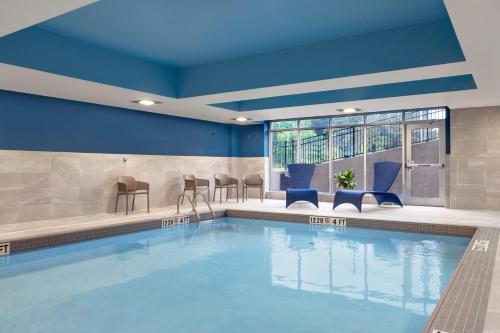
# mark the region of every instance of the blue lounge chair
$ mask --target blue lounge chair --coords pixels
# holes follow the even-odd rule
[[[395,180],[401,168],[401,163],[399,162],[383,161],[385,162],[380,162],[374,163],[374,182],[373,191],[351,190],[338,190],[335,194],[333,208],[334,209],[341,204],[346,203],[354,204],[361,213],[362,203],[364,195],[369,194],[373,195],[379,205],[387,202],[396,204],[403,207],[403,205],[396,193],[388,192]]]
[[[310,184],[314,173],[315,168],[315,164],[289,164],[288,168],[290,187],[286,191],[286,207],[297,201],[306,201],[311,203],[318,207],[318,193],[316,189],[310,188]]]

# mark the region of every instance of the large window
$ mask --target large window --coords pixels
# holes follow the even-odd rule
[[[297,139],[298,135],[297,131],[287,130],[289,131],[272,132],[272,153],[273,169],[284,170],[286,169],[288,164],[295,163],[297,162]]]
[[[403,162],[403,135],[405,123],[422,122],[434,120],[446,119],[446,108],[429,109],[393,112],[373,113],[356,115],[301,119],[271,122],[271,190],[285,190],[288,186],[287,165],[293,163],[316,164],[316,169],[311,185],[321,192],[331,192],[336,190],[336,185],[333,179],[334,174],[352,168],[356,173],[356,189],[373,189],[373,165],[378,161],[394,161]],[[436,129],[420,130],[412,135],[412,142],[423,143],[438,139]],[[403,189],[402,171],[392,186],[392,191],[402,194]]]

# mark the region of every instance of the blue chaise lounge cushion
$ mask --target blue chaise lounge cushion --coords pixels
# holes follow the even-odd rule
[[[307,201],[313,204],[317,207],[318,207],[318,193],[316,189],[287,189],[286,196],[286,207],[297,201]]]
[[[314,164],[288,164],[288,171],[290,178],[290,182],[291,186],[286,192],[286,207],[297,201],[307,201],[313,204],[318,208],[318,194],[316,189],[310,188],[310,183],[314,174],[315,166]]]
[[[338,190],[335,194],[333,208],[334,209],[338,206],[344,203],[349,203],[355,206],[361,212],[363,196],[369,194],[373,195],[379,205],[386,202],[393,203],[403,207],[403,205],[396,193],[388,192],[395,180],[401,168],[401,162],[384,161],[380,162],[374,163],[374,191],[352,190]]]

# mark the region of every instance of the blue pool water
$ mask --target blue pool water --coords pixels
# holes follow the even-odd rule
[[[172,332],[176,333],[275,332],[357,332],[420,332],[437,303],[470,240],[464,238],[350,228],[339,229],[334,227],[266,221],[226,218],[213,223],[194,224],[148,231],[13,255],[0,264],[0,332],[72,332]]]

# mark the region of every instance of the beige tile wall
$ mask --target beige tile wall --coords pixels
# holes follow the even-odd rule
[[[151,207],[174,205],[177,197],[183,188],[182,173],[192,173],[201,178],[210,179],[213,188],[213,174],[218,173],[226,173],[238,178],[249,172],[264,172],[265,158],[190,157],[141,155],[98,154],[18,151],[0,151],[0,224],[23,222],[29,221],[113,212],[116,196],[116,178],[121,175],[130,175],[138,179],[151,183]],[[137,208],[145,209],[145,198],[137,197]],[[124,210],[124,200],[122,196],[118,210]],[[127,161],[122,161],[125,156]]]
[[[500,106],[486,107],[459,109],[451,110],[451,129],[450,184],[450,208],[465,209],[475,209],[500,210]]]

